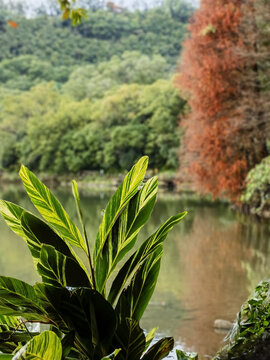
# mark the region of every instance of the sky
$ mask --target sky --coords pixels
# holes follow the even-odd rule
[[[46,4],[47,2],[47,0],[23,0],[23,2],[26,3],[33,5],[35,7],[39,5],[37,4]],[[134,4],[134,0],[116,0],[112,1],[115,2],[117,4],[127,6],[127,8],[130,3]],[[184,0],[188,3],[190,3],[194,6],[199,6],[199,4],[200,0]],[[143,1],[147,4],[150,4],[154,1],[152,0],[145,0]],[[9,1],[10,0],[6,0],[7,4]],[[14,0],[16,1],[22,1],[22,0]],[[57,2],[57,0],[54,1]]]

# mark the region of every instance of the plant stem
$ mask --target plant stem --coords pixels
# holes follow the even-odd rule
[[[23,326],[24,326],[30,338],[34,338],[33,337],[27,327],[25,323],[26,322],[23,322]]]

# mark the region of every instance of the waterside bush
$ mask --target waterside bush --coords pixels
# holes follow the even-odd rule
[[[265,360],[269,359],[270,347],[270,280],[266,281],[262,281],[255,289],[253,294],[242,306],[234,326],[228,337],[229,342],[214,358],[214,360]]]
[[[261,161],[261,163],[256,166],[248,173],[246,180],[246,189],[241,198],[242,202],[250,207],[252,213],[260,214],[264,211],[268,209],[270,204],[270,155]]]

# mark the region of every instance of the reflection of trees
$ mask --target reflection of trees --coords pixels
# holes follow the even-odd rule
[[[246,270],[242,263],[250,264],[251,268],[256,268],[257,259],[254,250],[254,241],[250,242],[245,236],[245,232],[242,225],[238,223],[231,223],[231,225],[223,225],[220,218],[215,218],[215,214],[208,211],[204,213],[196,212],[192,230],[188,235],[186,241],[180,241],[178,251],[185,276],[184,280],[187,285],[186,287],[187,291],[184,295],[183,304],[192,311],[189,323],[185,322],[180,323],[178,331],[180,336],[184,337],[188,346],[194,346],[197,351],[202,354],[213,353],[219,346],[219,342],[222,337],[214,333],[213,328],[214,319],[221,318],[233,320],[242,303],[248,295],[249,281]]]
[[[249,285],[248,287],[249,293],[253,292],[254,288],[258,282],[264,279],[269,279],[270,275],[270,253],[269,248],[270,226],[268,222],[262,221],[261,222],[255,221],[251,221],[248,226],[242,226],[242,237],[246,239],[247,242],[252,249],[253,253],[253,259],[252,264],[244,260],[242,266],[246,269],[247,277],[249,281]]]

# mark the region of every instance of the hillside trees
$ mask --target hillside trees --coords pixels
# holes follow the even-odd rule
[[[178,130],[178,116],[185,106],[185,101],[179,98],[177,91],[174,89],[171,81],[159,79],[151,85],[129,84],[123,84],[115,90],[106,94],[102,98],[94,100],[84,99],[77,101],[59,93],[55,84],[40,84],[29,91],[18,94],[9,94],[4,97],[1,114],[0,129],[0,137],[6,140],[0,143],[0,168],[17,168],[21,162],[33,169],[58,173],[65,173],[86,170],[98,170],[102,168],[108,171],[117,170],[125,170],[139,157],[143,154],[149,154],[151,158],[151,167],[162,169],[176,169],[178,165],[177,153],[180,141],[180,134]]]
[[[215,196],[224,194],[232,199],[237,200],[244,186],[244,182],[247,172],[266,155],[266,138],[267,134],[266,117],[262,115],[262,105],[266,103],[259,100],[265,88],[263,81],[263,70],[256,51],[261,53],[261,48],[258,42],[260,37],[259,24],[262,20],[257,15],[266,11],[262,0],[260,7],[252,0],[244,3],[239,0],[232,1],[224,0],[216,1],[210,0],[201,2],[201,8],[196,12],[190,25],[191,36],[185,43],[182,70],[178,80],[182,87],[189,95],[190,114],[183,122],[185,129],[184,147],[182,156],[185,169],[182,168],[182,177],[184,172],[195,185],[197,189],[210,192]],[[261,106],[253,106],[254,101]],[[253,22],[252,28],[249,22]],[[269,91],[267,95],[269,100]]]
[[[104,169],[108,171],[116,171],[128,169],[136,159],[145,153],[151,156],[151,167],[161,169],[176,169],[178,165],[177,151],[180,141],[180,134],[178,130],[178,115],[185,109],[185,101],[179,97],[172,85],[171,78],[181,46],[179,40],[185,36],[188,16],[193,9],[180,0],[162,2],[157,6],[158,1],[153,1],[150,8],[131,11],[127,9],[119,14],[114,13],[101,6],[92,7],[100,1],[78,1],[76,6],[90,8],[88,18],[80,26],[73,28],[69,19],[63,20],[55,16],[59,7],[53,7],[49,14],[45,3],[41,9],[30,10],[26,7],[21,10],[7,6],[0,0],[6,13],[0,13],[0,48],[0,170],[16,170],[21,162],[36,170],[61,173]],[[10,17],[19,25],[16,29],[7,24]]]
[[[60,18],[46,15],[43,11],[38,15],[28,19],[19,14],[15,15],[2,4],[0,18],[0,61],[23,55],[32,55],[42,61],[48,61],[54,66],[73,66],[109,60],[114,55],[120,55],[125,51],[138,51],[146,55],[161,54],[171,66],[175,66],[181,47],[180,43],[185,37],[188,19],[193,9],[182,2],[176,10],[177,17],[173,16],[166,5],[143,11],[137,10],[133,12],[128,11],[118,14],[102,9],[94,10],[89,10],[87,19],[78,27],[72,27],[68,19],[64,21]],[[7,21],[11,16],[19,25],[17,29],[10,27]],[[6,15],[1,14],[5,11]]]

